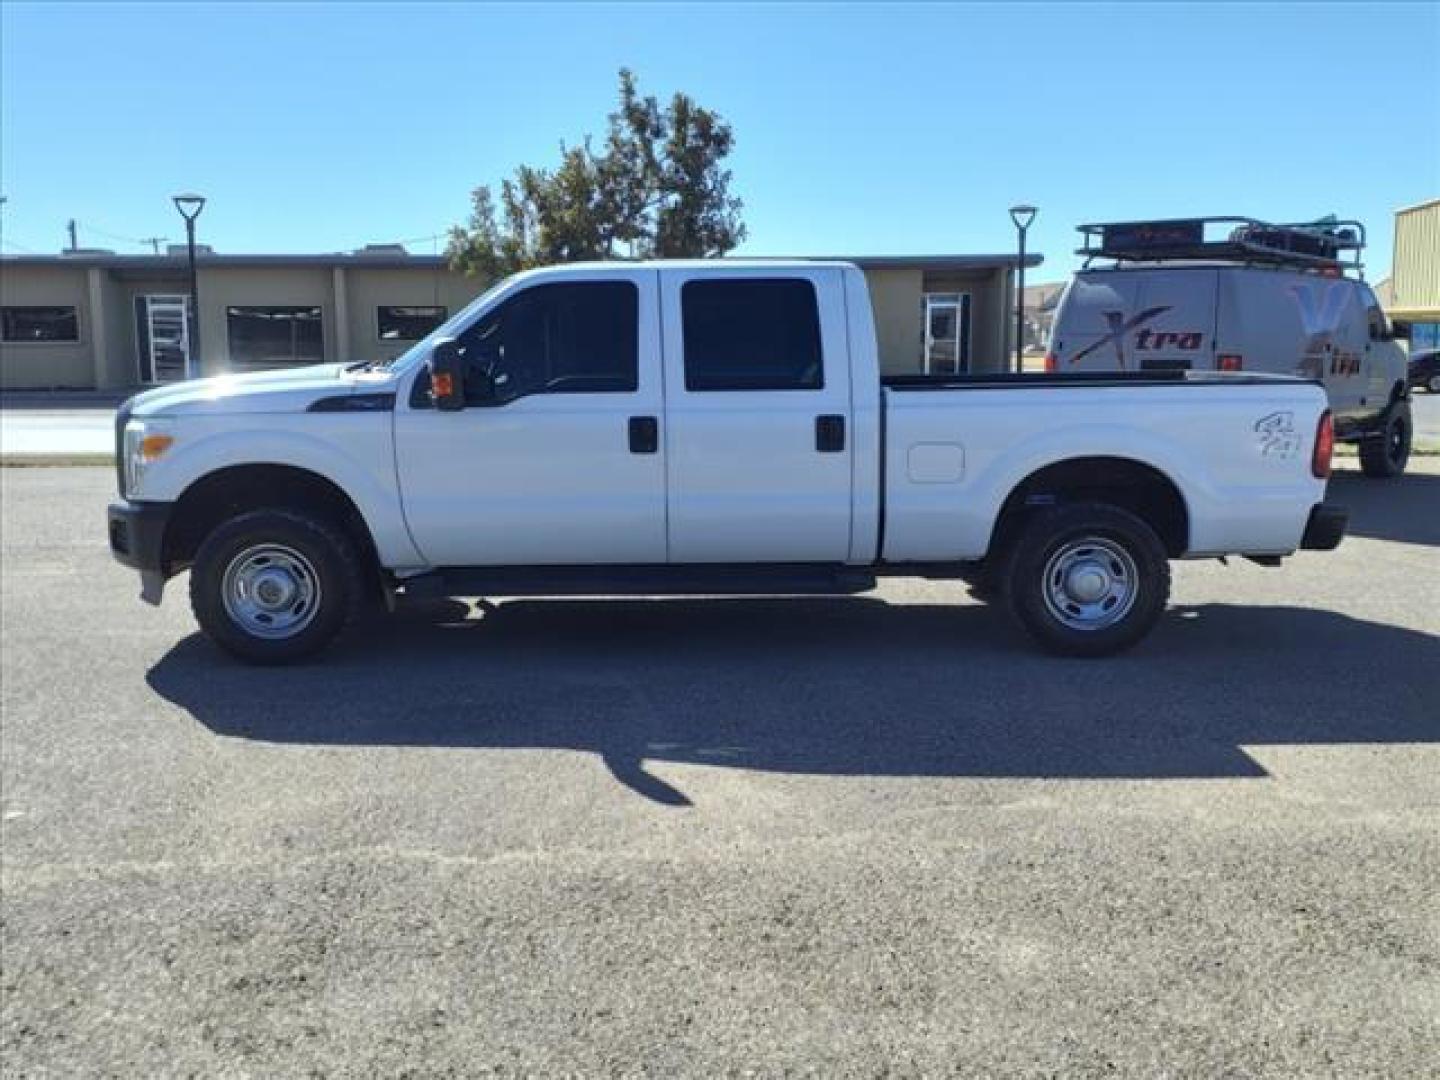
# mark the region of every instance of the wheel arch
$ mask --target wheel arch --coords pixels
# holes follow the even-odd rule
[[[270,508],[295,510],[318,515],[347,532],[356,542],[366,563],[378,572],[380,564],[374,535],[366,518],[350,495],[334,480],[312,469],[288,464],[252,463],[225,466],[196,478],[182,492],[174,505],[162,544],[164,565],[170,574],[189,566],[204,539],[221,523],[247,511]]]
[[[1168,473],[1147,462],[1125,456],[1093,455],[1060,459],[1034,469],[1010,489],[996,517],[987,551],[1000,552],[1034,511],[1063,503],[1086,501],[1104,502],[1129,510],[1155,530],[1170,557],[1181,557],[1190,547],[1190,509],[1180,487]]]

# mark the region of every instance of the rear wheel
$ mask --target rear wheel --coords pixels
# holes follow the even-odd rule
[[[1166,550],[1153,528],[1127,510],[1101,503],[1079,503],[1052,509],[1037,516],[1025,526],[1008,561],[1005,587],[1009,610],[1024,629],[1049,651],[1064,655],[1090,657],[1110,655],[1131,647],[1147,634],[1162,613],[1168,599],[1170,579]]]
[[[1405,399],[1393,401],[1386,411],[1379,431],[1362,439],[1359,444],[1359,455],[1363,473],[1369,478],[1392,478],[1401,474],[1407,465],[1411,447],[1412,423],[1410,403]]]
[[[227,651],[248,662],[267,664],[288,663],[312,654],[327,645],[357,613],[364,590],[361,561],[351,540],[331,523],[290,510],[260,510],[238,516],[217,527],[201,545],[191,572],[190,593],[194,615],[205,633]]]
[[[1440,372],[1429,377],[1427,384],[1427,388],[1430,393],[1440,394]]]

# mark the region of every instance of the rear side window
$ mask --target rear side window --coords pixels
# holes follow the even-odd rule
[[[687,391],[817,390],[824,387],[818,309],[814,286],[807,280],[790,278],[752,279],[696,280],[684,283],[681,293],[683,327],[685,383]]]

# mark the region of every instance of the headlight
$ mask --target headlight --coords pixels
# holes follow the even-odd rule
[[[146,470],[167,453],[175,442],[171,422],[161,419],[133,419],[127,423],[124,434],[123,455],[125,486],[124,497],[133,499],[139,496]]]

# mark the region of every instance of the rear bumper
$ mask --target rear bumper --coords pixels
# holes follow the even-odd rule
[[[1320,503],[1312,507],[1300,545],[1301,549],[1326,551],[1336,549],[1343,538],[1348,521],[1348,511],[1343,508],[1328,504]]]

